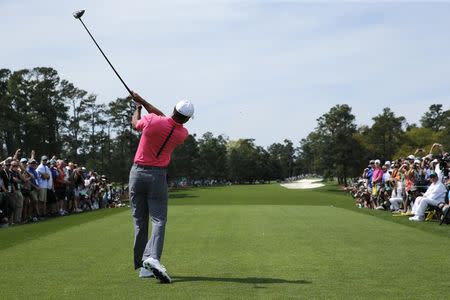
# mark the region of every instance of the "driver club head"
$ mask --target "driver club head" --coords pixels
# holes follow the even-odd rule
[[[73,14],[74,18],[79,19],[82,17],[85,12],[85,10],[78,10],[80,11],[75,11]]]

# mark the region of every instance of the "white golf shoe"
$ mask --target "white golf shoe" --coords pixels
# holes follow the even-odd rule
[[[139,276],[141,278],[150,278],[155,277],[152,271],[148,270],[145,268],[141,267],[140,269]]]
[[[420,216],[412,216],[414,217],[410,217],[409,220],[411,221],[420,222],[424,221],[424,219],[419,217]]]
[[[162,266],[158,260],[150,257],[143,262],[143,267],[148,270],[149,270],[153,273],[155,277],[159,279],[161,283],[171,283],[171,279],[169,275],[167,273],[166,269],[163,265]]]

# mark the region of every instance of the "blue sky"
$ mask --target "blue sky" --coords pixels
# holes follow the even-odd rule
[[[315,127],[317,118],[336,104],[349,104],[353,109],[358,125],[371,124],[371,118],[388,106],[411,123],[417,122],[431,104],[441,103],[450,108],[450,41],[447,36],[450,25],[450,3],[417,3],[364,1],[354,2],[332,1],[189,1],[16,1],[0,0],[2,43],[0,47],[0,67],[14,70],[39,66],[52,66],[61,76],[79,87],[97,95],[100,102],[108,102],[127,94],[79,23],[71,15],[74,10],[87,9],[83,19],[129,86],[168,114],[177,100],[188,97],[195,105],[196,117],[186,125],[192,133],[202,134],[207,131],[228,136],[232,139],[254,137],[257,144],[265,146],[289,138],[296,144]]]

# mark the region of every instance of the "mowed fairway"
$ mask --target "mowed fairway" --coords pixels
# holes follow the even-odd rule
[[[450,226],[439,226],[435,223],[411,224],[405,218],[395,218],[384,212],[359,210],[353,207],[353,199],[329,185],[316,190],[287,190],[275,184],[267,185],[241,186],[181,190],[171,193],[165,248],[162,261],[173,278],[173,284],[163,285],[152,279],[139,279],[132,266],[132,227],[129,209],[110,209],[0,230],[0,299],[145,299],[253,299],[323,298],[438,299],[450,297]]]

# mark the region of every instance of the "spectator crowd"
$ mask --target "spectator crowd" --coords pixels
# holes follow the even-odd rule
[[[50,159],[44,155],[37,161],[33,150],[30,158],[19,158],[21,152],[19,148],[13,157],[9,157],[0,163],[0,226],[5,227],[10,225],[35,222],[54,216],[63,216],[69,214],[109,207],[121,206],[120,200],[124,191],[117,191],[107,180],[106,175],[99,176],[94,170],[89,171],[85,168],[63,159],[59,159],[54,156]]]
[[[358,207],[364,208],[390,211],[395,216],[409,216],[409,220],[418,222],[436,219],[441,222],[450,222],[449,204],[450,184],[449,174],[450,160],[449,152],[444,152],[441,144],[434,143],[428,154],[422,149],[418,149],[414,154],[391,161],[370,160],[368,166],[364,170],[360,178],[354,180],[353,184],[348,189],[355,200]]]

